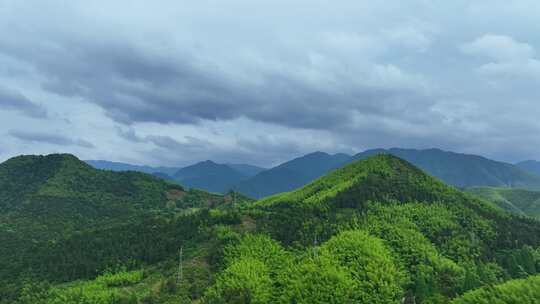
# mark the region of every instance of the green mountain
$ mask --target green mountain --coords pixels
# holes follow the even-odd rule
[[[474,194],[492,202],[493,202],[503,209],[516,214],[540,218],[540,191],[534,191],[522,189],[497,188],[489,187],[474,187],[467,189],[467,192]]]
[[[4,265],[2,278],[8,278],[0,287],[5,303],[327,303],[447,303],[475,290],[534,275],[540,272],[540,222],[533,219],[509,214],[492,203],[447,185],[408,162],[391,155],[379,155],[350,163],[294,191],[274,195],[253,203],[233,193],[224,199],[224,203],[184,212],[180,210],[132,219],[128,222],[80,232],[45,243],[39,243]],[[525,288],[540,288],[534,279]],[[537,300],[533,293],[526,293],[532,298],[531,303]]]
[[[226,205],[234,200],[238,201],[248,199],[241,196],[219,195],[197,190],[186,190],[181,186],[150,175],[138,172],[116,172],[95,169],[89,165],[68,154],[55,154],[46,156],[19,156],[0,164],[0,244],[0,285],[8,278],[13,279],[12,275],[17,274],[17,269],[36,266],[26,264],[35,257],[34,251],[42,246],[46,247],[64,239],[98,230],[115,229],[119,226],[140,223],[143,219],[157,217],[168,217],[194,212],[200,208],[218,208]]]
[[[42,230],[43,236],[52,236],[78,230],[106,225],[113,223],[140,213],[156,212],[167,209],[169,198],[178,192],[184,192],[183,188],[146,174],[135,172],[117,172],[97,170],[71,155],[65,154],[55,154],[46,156],[22,156],[13,158],[0,165],[0,205],[2,224],[9,226],[17,226],[17,231]]]
[[[360,153],[354,156],[355,159],[362,159],[376,154],[387,153],[401,158],[410,162],[430,174],[442,180],[447,183],[461,188],[477,186],[506,187],[529,188],[540,189],[540,176],[533,175],[522,170],[514,165],[502,162],[491,160],[484,157],[473,155],[450,152],[437,149],[418,150],[412,149],[399,149],[395,148],[386,150],[382,149],[370,150]]]
[[[281,192],[289,191],[302,186],[319,177],[345,164],[350,161],[350,156],[345,154],[338,154],[332,155],[321,152],[315,152],[292,160],[270,169],[263,171],[256,175],[244,181],[237,183],[234,188],[240,192],[252,197],[259,198]]]
[[[529,160],[527,161],[523,161],[516,164],[516,166],[523,170],[532,174],[540,176],[540,162],[538,161],[533,160]]]

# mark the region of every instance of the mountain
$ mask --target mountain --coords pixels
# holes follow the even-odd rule
[[[98,170],[68,154],[53,154],[45,156],[21,156],[10,159],[0,165],[0,218],[3,226],[15,228],[18,232],[32,234],[33,239],[46,239],[86,229],[101,227],[120,222],[141,214],[167,212],[176,208],[175,201],[176,197],[184,195],[185,190],[180,186],[150,175],[134,171],[118,172]]]
[[[497,188],[491,187],[474,187],[467,189],[467,192],[474,194],[492,202],[493,202],[503,209],[516,214],[540,218],[540,191],[534,191],[522,189]]]
[[[133,171],[119,172],[97,169],[69,154],[54,154],[45,156],[24,155],[12,158],[0,164],[0,250],[0,304],[5,297],[8,304],[13,302],[4,296],[22,288],[20,276],[32,269],[50,280],[65,280],[72,277],[94,275],[118,264],[116,259],[101,259],[100,256],[125,250],[110,242],[111,233],[117,238],[121,235],[130,237],[123,246],[127,248],[143,235],[136,233],[142,229],[157,229],[176,217],[195,212],[202,208],[227,208],[233,203],[242,203],[250,200],[236,193],[224,196],[194,189],[186,190],[181,186],[148,174]],[[81,255],[91,255],[92,259],[97,259],[106,266],[99,268]],[[106,245],[88,248],[84,245],[104,241]],[[147,256],[148,246],[138,247],[141,256]],[[73,254],[72,262],[54,260],[65,258],[69,254]],[[81,244],[72,247],[75,240],[81,240]],[[74,271],[64,271],[63,264]],[[43,263],[43,259],[49,259],[50,264]],[[42,272],[38,271],[43,268],[47,268]],[[57,253],[54,248],[60,248]]]
[[[268,170],[265,168],[247,164],[225,164],[228,166],[233,169],[237,171],[248,178],[252,177],[258,174],[263,171]]]
[[[97,169],[116,171],[116,172],[131,171],[141,172],[155,175],[163,179],[177,182],[189,188],[195,188],[218,193],[224,193],[232,188],[232,186],[240,181],[254,176],[267,169],[247,164],[218,164],[210,160],[201,162],[196,164],[181,168],[167,167],[155,167],[135,165],[125,163],[100,160],[86,160],[85,162]]]
[[[516,164],[516,166],[527,172],[540,176],[540,162],[538,161],[533,160],[529,160],[527,161],[523,161]]]
[[[261,265],[251,264],[252,269],[272,269],[267,273],[269,293],[293,302],[297,299],[315,303],[330,299],[339,299],[337,303],[444,303],[464,292],[483,286],[489,286],[511,278],[519,278],[540,272],[536,250],[540,245],[540,222],[506,213],[491,203],[460,191],[429,175],[405,160],[388,154],[369,157],[342,167],[297,190],[268,197],[255,203],[252,215],[261,231],[277,242],[250,239],[249,243],[240,243],[236,249],[231,249],[225,257],[227,267],[217,276],[218,280],[206,294],[207,299],[219,300],[249,284],[247,280],[234,290],[228,278],[239,276],[242,271],[236,267],[257,261]],[[306,249],[290,261],[288,247]],[[404,267],[405,272],[400,274],[399,267]],[[405,277],[405,284],[399,280],[401,276]],[[288,286],[283,289],[270,286]]]
[[[377,154],[385,153],[394,155],[410,162],[430,174],[439,178],[447,183],[461,188],[477,186],[506,187],[518,187],[536,189],[540,189],[540,176],[536,176],[526,172],[514,165],[502,162],[491,160],[481,156],[449,152],[437,149],[418,150],[412,149],[402,149],[394,148],[385,150],[381,149],[369,150],[355,155],[353,159],[362,159]]]
[[[133,171],[146,173],[150,174],[157,173],[163,173],[169,175],[174,175],[180,168],[168,167],[155,167],[136,165],[126,163],[118,162],[114,162],[103,160],[85,160],[85,162],[97,169],[116,171],[118,172],[125,171]]]
[[[477,187],[477,186],[540,189],[540,175],[535,174],[536,170],[540,170],[540,162],[528,161],[514,165],[507,163],[491,160],[481,156],[457,153],[435,149],[428,149],[422,150],[393,148],[391,149],[374,149],[365,151],[352,156],[341,154],[332,155],[322,152],[314,152],[292,160],[272,168],[266,169],[246,164],[220,164],[210,161],[205,161],[183,168],[137,166],[128,164],[104,161],[86,161],[96,168],[118,171],[136,171],[150,173],[165,179],[171,179],[189,188],[195,188],[218,193],[224,193],[232,188],[251,197],[259,198],[277,193],[289,191],[302,186],[331,171],[355,160],[362,159],[379,154],[391,154],[406,160],[430,174],[449,184],[462,188]]]
[[[350,156],[345,154],[336,154],[332,155],[322,152],[315,152],[292,160],[270,169],[263,171],[252,177],[235,185],[235,189],[251,197],[259,198],[281,192],[285,192],[300,187],[313,180],[345,164],[351,160]]]
[[[452,185],[462,188],[477,186],[508,187],[518,187],[534,189],[540,189],[540,177],[527,172],[514,165],[485,158],[480,156],[456,153],[435,149],[420,150],[392,148],[393,149],[375,149],[362,152],[351,157],[345,154],[330,155],[322,152],[317,152],[298,158],[262,172],[237,184],[234,188],[250,196],[259,198],[281,192],[285,192],[302,186],[310,182],[332,170],[351,162],[379,154],[391,154],[406,160],[430,174]]]
[[[233,193],[224,199],[225,204],[210,204],[184,212],[146,214],[123,223],[85,230],[47,242],[40,242],[15,254],[1,255],[6,246],[0,246],[0,303],[231,303],[448,303],[453,300],[472,303],[487,292],[506,300],[506,292],[520,295],[520,302],[537,303],[536,293],[525,291],[539,289],[538,280],[512,281],[540,273],[540,222],[530,218],[512,215],[487,201],[447,185],[406,161],[392,155],[384,154],[353,161],[296,190],[271,196],[256,202],[237,202],[243,198]],[[56,173],[55,166],[32,166],[31,181],[47,180]],[[183,199],[186,194],[180,190],[167,196],[181,199],[184,205],[196,200]],[[12,226],[0,236],[0,242],[7,235],[18,235],[19,226]],[[26,187],[6,187],[7,193],[24,193]],[[36,183],[32,181],[27,190],[32,192]],[[17,238],[7,244],[17,244]],[[31,219],[40,215],[28,214]]]
[[[248,177],[247,176],[227,165],[222,164],[218,164],[212,161],[208,160],[180,169],[176,172],[173,177],[175,181],[187,187],[201,189],[212,192],[220,193],[224,193],[231,189],[233,185]]]

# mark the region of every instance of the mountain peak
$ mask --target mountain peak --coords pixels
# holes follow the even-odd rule
[[[290,202],[316,204],[324,202],[331,198],[343,204],[353,205],[370,200],[386,200],[390,199],[401,201],[433,201],[433,193],[438,193],[432,189],[450,188],[435,178],[428,175],[408,162],[390,154],[379,154],[362,160],[358,160],[336,170],[296,191],[276,195],[260,201],[264,204],[274,204],[280,202]],[[386,189],[380,192],[376,189]]]

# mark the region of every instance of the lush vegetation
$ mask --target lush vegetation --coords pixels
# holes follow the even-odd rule
[[[221,196],[196,190],[187,191],[161,181],[165,191],[150,202],[143,201],[128,218],[109,216],[110,222],[83,226],[77,218],[64,213],[80,229],[28,243],[27,235],[18,233],[15,220],[9,223],[12,244],[23,244],[16,258],[3,263],[1,296],[5,303],[129,303],[446,303],[475,303],[476,298],[509,299],[540,299],[531,289],[539,287],[535,275],[540,272],[540,221],[505,212],[494,204],[448,186],[406,162],[391,155],[382,155],[355,162],[331,173],[296,191],[276,195],[254,202],[236,193]],[[43,177],[43,183],[28,193],[43,191],[43,184],[55,185],[54,189],[66,189],[73,178],[60,179],[54,174]],[[98,205],[104,196],[98,196],[87,201]],[[55,210],[52,199],[43,209]],[[5,206],[24,205],[23,201]],[[527,293],[515,298],[514,293]]]

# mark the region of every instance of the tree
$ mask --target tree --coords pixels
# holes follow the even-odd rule
[[[348,269],[355,283],[353,296],[356,301],[362,303],[398,303],[402,298],[404,292],[402,286],[404,282],[404,275],[397,267],[390,252],[385,246],[381,239],[371,236],[367,232],[360,230],[349,231],[343,232],[333,237],[322,246],[321,251],[321,255],[338,262],[338,264]]]
[[[215,284],[206,291],[203,299],[203,303],[214,304],[223,304],[227,303],[242,304],[264,304],[268,303],[272,294],[272,281],[269,274],[268,267],[262,262],[253,258],[243,258],[234,262],[221,273],[216,280]]]

